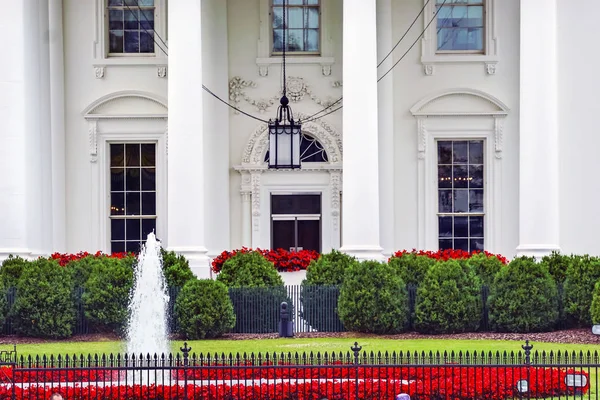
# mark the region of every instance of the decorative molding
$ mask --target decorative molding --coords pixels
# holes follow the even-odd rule
[[[332,221],[332,225],[334,232],[339,231],[339,221],[341,206],[340,195],[342,187],[342,175],[341,171],[330,171],[331,211]]]
[[[423,99],[414,105],[410,110],[411,114],[414,116],[471,116],[482,115],[486,116],[495,115],[508,115],[509,109],[503,102],[491,95],[485,92],[479,90],[467,88],[455,88],[442,91],[431,95]],[[447,96],[471,96],[482,100],[490,104],[494,110],[488,111],[474,112],[468,109],[461,111],[448,112],[436,111],[427,111],[428,106]]]
[[[97,120],[89,120],[88,123],[89,148],[90,160],[92,163],[96,163],[98,155],[97,152]]]
[[[278,106],[281,95],[281,91],[268,98],[254,99],[247,94],[246,89],[251,88],[257,88],[257,83],[251,80],[247,80],[235,75],[229,82],[229,100],[233,102],[238,108],[242,100],[255,107],[257,112],[263,113],[273,106]],[[318,105],[326,108],[338,100],[330,98],[323,100],[317,96],[303,78],[290,76],[286,79],[287,95],[291,102],[295,103],[304,100],[305,95]],[[332,88],[342,88],[342,81],[335,81],[330,84]],[[240,114],[237,110],[234,114]]]
[[[425,75],[429,76],[434,75],[435,71],[435,66],[432,64],[424,64],[423,66]]]
[[[322,69],[322,75],[325,76],[329,76],[331,75],[331,71],[332,67],[331,65],[323,65],[323,64],[321,65]]]
[[[159,78],[163,78],[167,77],[167,66],[165,65],[161,65],[157,66],[157,75]]]
[[[267,77],[268,75],[269,70],[269,66],[267,65],[258,65],[259,71],[259,76],[263,77]]]
[[[342,136],[332,127],[323,120],[319,119],[302,125],[302,131],[308,133],[319,141],[324,147],[330,163],[341,163],[343,151],[342,146]],[[266,124],[260,124],[251,135],[244,149],[242,157],[242,165],[260,166],[267,165],[264,161],[265,155],[268,149],[268,128]],[[299,112],[298,116],[301,120],[309,116]]]
[[[253,171],[251,174],[251,186],[252,208],[252,221],[253,231],[259,231],[260,227],[260,217],[261,213],[260,210],[260,200],[261,178],[261,171]]]
[[[497,66],[497,62],[489,62],[485,64],[486,66],[486,70],[487,74],[491,75],[495,75],[496,74]]]
[[[166,111],[168,108],[166,99],[148,92],[133,90],[126,90],[124,91],[115,92],[101,97],[86,107],[82,112],[85,118],[96,118],[100,119],[105,117],[114,118],[118,117],[125,118],[149,118],[153,117],[158,118],[165,118],[165,115],[120,115],[116,116],[114,115],[106,116],[94,114],[101,106],[120,99],[129,98],[135,98],[149,100],[163,107]]]
[[[165,139],[165,150],[168,157],[169,142],[168,129],[168,118],[165,118],[165,133],[164,131]],[[167,157],[167,161],[168,163],[168,159]]]
[[[504,117],[494,117],[494,142],[495,156],[498,160],[502,158],[503,146],[503,141]]]
[[[427,134],[425,122],[425,117],[417,117],[418,131],[418,142],[417,140],[418,148],[418,159],[425,159],[426,153]]]
[[[100,79],[104,78],[105,74],[105,66],[95,66],[95,75],[96,79]]]

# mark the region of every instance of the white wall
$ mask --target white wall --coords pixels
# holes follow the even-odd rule
[[[597,50],[597,40],[592,33],[596,15],[600,12],[600,3],[582,0],[558,1],[558,69],[559,171],[560,245],[562,253],[600,254],[599,237],[600,216],[598,201],[600,197],[600,181],[597,176],[600,169],[598,119],[600,112],[600,103],[598,99],[600,84],[595,70],[600,61],[600,54]]]

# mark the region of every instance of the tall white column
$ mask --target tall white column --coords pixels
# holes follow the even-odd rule
[[[169,3],[168,23],[169,53],[168,68],[169,72],[168,93],[169,110],[168,115],[169,134],[168,141],[168,248],[186,256],[190,262],[191,269],[198,277],[206,277],[210,275],[209,262],[205,241],[205,172],[202,74],[202,26],[201,22],[202,0],[190,0],[186,1],[173,1]]]
[[[390,72],[378,86],[378,111],[379,147],[380,222],[380,232],[381,244],[385,256],[389,257],[395,251],[394,230],[395,226],[394,193],[394,97],[394,87],[393,72]],[[386,56],[393,46],[392,0],[377,0],[377,44],[378,64]],[[380,66],[378,70],[387,71],[392,67],[394,58],[391,54]]]
[[[64,83],[64,66],[62,0],[49,0],[49,31],[50,85],[51,122],[52,188],[52,225],[53,251],[66,252],[66,214],[65,135]]]
[[[241,191],[242,203],[241,202],[242,209],[242,246],[247,247],[252,247],[252,230],[251,191]]]
[[[521,0],[520,41],[520,129],[519,238],[518,254],[539,257],[559,248],[558,159],[557,82],[557,0]]]
[[[345,0],[343,6],[343,78],[344,82],[343,93],[344,104],[343,115],[343,141],[344,145],[343,166],[343,220],[342,251],[361,259],[384,260],[380,244],[379,197],[378,95],[377,86],[377,53],[376,0]]]

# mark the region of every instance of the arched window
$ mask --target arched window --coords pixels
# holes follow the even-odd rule
[[[300,143],[300,158],[301,162],[305,163],[316,162],[316,163],[329,162],[327,154],[322,144],[315,138],[303,132]],[[265,162],[269,162],[269,151],[267,150],[264,160]]]

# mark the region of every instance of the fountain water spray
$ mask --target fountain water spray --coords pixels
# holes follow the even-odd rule
[[[168,320],[167,313],[169,298],[167,287],[162,269],[161,248],[153,232],[147,235],[147,240],[142,248],[135,270],[133,291],[131,297],[129,307],[130,314],[127,329],[127,354],[135,354],[137,358],[141,353],[145,357],[148,353],[153,357],[155,353],[160,359],[162,354],[168,355],[170,351],[168,337]]]

